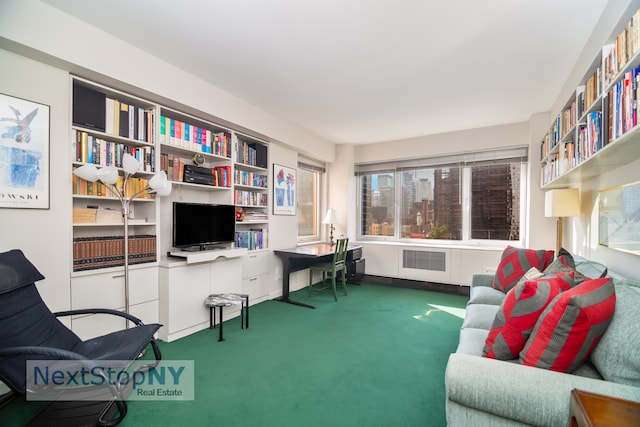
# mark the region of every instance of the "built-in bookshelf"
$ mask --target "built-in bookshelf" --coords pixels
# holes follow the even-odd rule
[[[72,202],[73,208],[72,271],[77,272],[123,266],[124,258],[122,203],[109,187],[99,182],[88,182],[73,174],[73,170],[83,165],[92,164],[99,168],[110,166],[116,167],[121,175],[116,185],[121,189],[123,185],[122,158],[126,152],[136,158],[142,164],[139,172],[127,181],[125,194],[133,194],[146,187],[156,170],[156,143],[155,132],[156,106],[152,102],[76,77],[72,77],[72,88],[71,160]],[[157,206],[154,196],[144,195],[132,200],[129,218],[130,251],[129,256],[130,264],[153,263],[157,261],[156,235]]]
[[[160,168],[166,172],[170,180],[179,185],[188,185],[205,190],[218,189],[230,190],[233,184],[232,171],[232,134],[230,130],[192,116],[162,107],[160,111],[159,122],[159,139],[161,151],[160,158]]]
[[[627,10],[622,20],[614,30],[572,95],[553,122],[540,145],[541,170],[540,183],[542,189],[564,187],[577,183],[631,162],[640,158],[640,123],[638,119],[640,96],[640,11],[635,4]]]
[[[234,185],[234,203],[237,209],[236,234],[236,247],[246,248],[250,250],[260,250],[268,248],[269,201],[268,147],[267,143],[240,133],[234,133],[234,145],[235,149],[233,181]]]

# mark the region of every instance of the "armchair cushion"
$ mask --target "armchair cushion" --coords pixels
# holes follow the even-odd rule
[[[44,277],[28,259],[26,258],[21,250],[15,249],[4,253],[0,253],[0,294],[2,294],[44,279]]]

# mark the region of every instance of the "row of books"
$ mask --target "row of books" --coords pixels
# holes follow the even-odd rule
[[[167,153],[161,153],[160,160],[160,169],[164,171],[167,175],[168,179],[177,182],[184,182],[184,174],[185,164],[181,157],[177,155],[170,155]],[[214,166],[211,170],[213,177],[213,186],[227,187],[231,187],[231,166]]]
[[[268,221],[268,213],[263,210],[257,210],[250,208],[241,208],[242,212],[242,217],[244,221]]]
[[[607,132],[605,129],[606,124],[603,113],[599,111],[594,111],[587,115],[586,124],[580,125],[577,132],[577,137],[575,141],[570,141],[559,144],[557,152],[552,154],[545,165],[543,165],[541,172],[541,184],[544,185],[557,178],[567,173],[570,169],[574,168],[592,156],[606,146],[608,141],[606,139]]]
[[[254,229],[246,231],[236,231],[235,236],[235,246],[238,248],[246,248],[249,250],[253,250],[264,249],[268,248],[268,230],[260,229]]]
[[[268,178],[266,174],[251,172],[235,169],[234,172],[234,183],[240,185],[258,187],[263,188],[267,188],[268,184]]]
[[[82,131],[76,131],[76,139],[74,142],[75,161],[79,162],[88,163],[104,166],[111,166],[122,167],[122,159],[124,153],[128,153],[137,159],[141,165],[141,171],[150,173],[155,172],[155,147],[131,147],[125,144],[106,140],[94,136]]]
[[[621,80],[616,83],[607,94],[603,102],[603,111],[607,125],[608,134],[606,138],[606,142],[612,141],[620,137],[633,128],[638,124],[638,102],[640,99],[640,67],[629,71],[624,74]]]
[[[153,109],[135,106],[116,99],[112,99],[107,97],[106,102],[105,133],[145,142],[154,143],[154,117],[155,113]]]
[[[212,154],[229,158],[231,157],[231,132],[214,132],[208,129],[189,124],[176,119],[161,115],[159,137],[161,143],[176,146],[196,152]]]
[[[599,66],[588,79],[583,87],[578,88],[577,99],[576,118],[581,118],[597,100],[602,95],[603,89],[603,83],[602,78],[601,69]]]
[[[234,190],[234,204],[244,206],[267,206],[267,194],[250,191]]]
[[[624,68],[631,59],[637,54],[640,49],[640,8],[628,22],[624,29],[618,34],[615,41],[603,48],[603,66],[604,80],[608,86],[616,77]]]
[[[124,266],[124,240],[123,236],[104,236],[102,237],[79,237],[73,239],[73,271],[79,271],[112,267]],[[152,262],[156,261],[156,235],[135,235],[129,237],[128,243],[129,259],[129,264],[136,264]]]
[[[263,168],[267,168],[267,149],[265,145],[239,140],[236,146],[236,161],[240,163]]]
[[[99,197],[115,197],[114,193],[108,189],[106,185],[99,181],[93,182],[87,181],[73,174],[72,175],[72,193],[76,195],[81,195]],[[148,180],[144,178],[130,177],[128,178],[124,194],[128,196],[135,194],[145,189],[148,185]],[[121,175],[115,185],[119,191],[123,191],[123,178]],[[156,198],[154,194],[145,193],[137,197],[139,198],[144,199],[151,199]]]

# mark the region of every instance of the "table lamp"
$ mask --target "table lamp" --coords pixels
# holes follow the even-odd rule
[[[545,217],[557,217],[556,254],[559,253],[562,243],[563,223],[564,217],[576,216],[580,215],[580,210],[579,191],[575,188],[569,188],[565,189],[553,189],[545,193]]]
[[[336,212],[334,209],[329,209],[326,214],[323,220],[322,219],[322,224],[329,224],[330,226],[330,238],[329,243],[332,247],[334,245],[333,236],[333,232],[335,229],[334,224],[335,224],[339,223]]]

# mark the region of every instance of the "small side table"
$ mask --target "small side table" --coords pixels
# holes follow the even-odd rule
[[[241,311],[240,315],[241,319],[241,329],[248,329],[249,325],[249,295],[247,294],[225,293],[227,294],[214,294],[210,295],[204,300],[204,305],[210,308],[210,329],[215,329],[216,323],[215,309],[219,307],[219,314],[220,324],[218,341],[224,341],[223,334],[223,308],[235,305],[241,305]]]
[[[571,392],[569,425],[572,427],[615,427],[636,426],[640,425],[640,403],[621,399],[614,397],[602,395],[580,390],[574,389]]]

